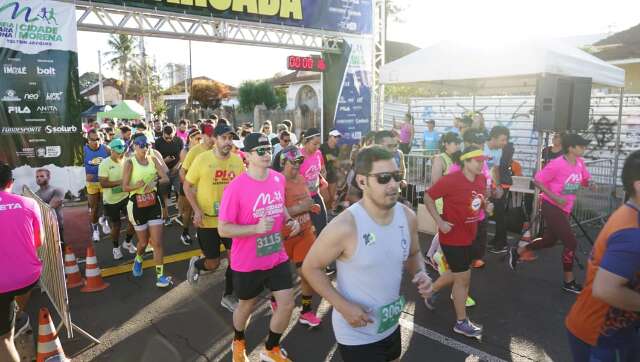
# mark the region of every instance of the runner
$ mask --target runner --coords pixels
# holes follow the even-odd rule
[[[220,123],[215,127],[214,132],[215,147],[198,155],[193,162],[190,167],[183,185],[186,197],[190,204],[194,213],[193,222],[197,229],[198,240],[204,257],[192,256],[187,273],[187,281],[192,284],[196,283],[201,272],[215,271],[220,263],[220,248],[222,244],[227,251],[231,250],[231,240],[227,238],[221,238],[218,231],[218,217],[222,195],[228,184],[245,170],[242,159],[236,154],[231,153],[234,131],[230,126]],[[220,304],[231,312],[237,307],[238,301],[233,295],[233,284],[231,264],[229,262],[225,275],[225,290]]]
[[[300,234],[293,236],[284,235],[286,252],[298,270],[301,278],[301,299],[302,309],[300,314],[299,323],[314,327],[318,326],[321,322],[312,309],[312,302],[313,290],[300,271],[303,261],[316,238],[315,230],[311,220],[311,214],[320,212],[320,205],[315,204],[308,191],[305,180],[299,173],[300,166],[305,160],[298,148],[294,146],[289,146],[282,150],[279,163],[284,167],[282,172],[286,178],[285,203],[289,214],[297,220],[301,228]]]
[[[184,146],[182,140],[175,135],[175,129],[173,125],[165,125],[161,132],[161,137],[156,138],[154,149],[160,153],[169,170],[168,172],[169,182],[167,185],[161,185],[159,188],[159,193],[165,207],[163,209],[165,222],[165,226],[170,226],[172,222],[169,215],[168,205],[172,190],[177,195],[180,187],[179,168],[179,163],[180,153]]]
[[[355,166],[357,182],[363,193],[363,199],[336,217],[318,238],[307,255],[302,268],[303,274],[313,288],[334,307],[332,318],[334,332],[342,359],[346,362],[399,360],[401,352],[401,343],[399,321],[406,300],[400,293],[403,269],[407,269],[423,298],[429,298],[431,291],[431,281],[425,272],[419,246],[416,216],[412,210],[398,202],[400,174],[391,152],[379,146],[371,146],[360,151]],[[333,287],[323,268],[335,261],[337,266],[337,288]]]
[[[482,327],[476,325],[467,318],[466,305],[471,276],[470,270],[472,250],[472,243],[478,230],[478,223],[480,219],[480,210],[484,207],[490,212],[493,204],[485,202],[486,181],[482,173],[483,164],[486,159],[481,149],[471,146],[466,149],[460,158],[461,171],[453,172],[443,176],[425,192],[425,206],[438,225],[438,232],[440,245],[449,268],[435,282],[433,286],[433,295],[425,301],[429,309],[436,309],[434,305],[436,294],[445,287],[453,283],[453,302],[457,319],[453,329],[457,333],[470,337],[481,338],[482,332]],[[443,198],[443,212],[441,216],[436,207],[435,200]]]
[[[321,145],[320,149],[323,156],[323,161],[325,165],[328,187],[325,192],[326,198],[326,206],[332,213],[335,208],[335,203],[337,192],[338,170],[339,164],[338,166],[339,149],[338,144],[342,136],[342,135],[339,131],[334,129],[329,132],[329,136],[326,142]]]
[[[561,258],[564,274],[563,290],[578,294],[582,289],[581,285],[576,282],[573,272],[573,265],[577,240],[570,226],[569,219],[578,190],[582,187],[594,187],[590,180],[591,176],[588,171],[581,156],[583,155],[589,142],[577,134],[566,134],[562,140],[564,156],[554,159],[535,175],[534,183],[542,191],[541,195],[542,201],[541,211],[546,227],[542,238],[533,241],[525,246],[520,246],[510,249],[509,256],[509,265],[515,271],[521,254],[528,250],[533,251],[554,246],[559,238],[563,242],[564,248]]]
[[[179,174],[180,176],[180,186],[178,204],[181,217],[183,231],[180,237],[182,243],[186,246],[190,246],[192,242],[189,229],[191,224],[192,216],[192,211],[191,206],[185,196],[183,184],[184,184],[186,175],[182,166],[189,150],[200,144],[203,137],[199,129],[193,129],[189,131],[188,142],[180,154]]]
[[[640,151],[635,151],[626,159],[622,172],[622,183],[629,200],[611,215],[595,242],[588,264],[585,286],[570,311],[565,321],[569,334],[569,339],[574,361],[609,361],[632,362],[640,360],[640,336],[638,328],[640,327]]]
[[[127,215],[128,193],[123,191],[122,182],[122,178],[124,161],[123,160],[126,149],[126,144],[122,139],[116,138],[108,145],[111,149],[111,156],[103,161],[99,167],[98,175],[101,186],[104,191],[103,199],[105,212],[111,224],[111,235],[113,246],[113,256],[114,260],[122,259],[123,255],[120,248],[119,240],[121,225],[121,215]],[[131,254],[136,254],[136,248],[132,242],[134,231],[132,223],[130,221],[127,228],[125,240],[121,246]]]
[[[102,190],[98,178],[98,167],[100,163],[110,155],[110,151],[108,147],[104,145],[98,131],[95,128],[88,131],[87,136],[87,144],[83,146],[84,154],[84,165],[86,176],[86,183],[88,203],[91,216],[91,220],[92,240],[97,243],[100,239],[99,223],[102,227],[103,234],[109,234],[111,230],[104,216],[99,217],[99,210],[101,202],[101,196]]]
[[[326,173],[323,156],[319,149],[321,141],[319,129],[311,128],[305,131],[303,147],[301,149],[302,156],[304,157],[304,161],[300,168],[300,173],[305,179],[313,201],[321,207],[320,213],[310,215],[317,234],[321,233],[327,223],[327,214],[324,201],[322,197],[319,193],[321,179]]]
[[[290,218],[285,207],[285,179],[283,175],[268,168],[271,161],[271,145],[265,134],[252,133],[244,139],[244,147],[249,164],[248,171],[235,178],[226,188],[220,207],[218,230],[221,236],[233,238],[231,253],[231,265],[233,272],[234,291],[240,302],[233,313],[234,337],[232,344],[233,362],[247,361],[244,331],[258,296],[265,287],[271,290],[279,306],[271,317],[269,332],[264,349],[260,354],[261,361],[289,361],[284,350],[280,348],[280,339],[288,324],[294,305],[291,274],[287,255],[282,246],[281,232],[285,223],[291,230],[292,237],[299,232],[300,226],[295,220]]]
[[[153,248],[156,274],[156,286],[163,288],[172,284],[172,279],[164,274],[162,235],[163,231],[162,208],[160,199],[157,193],[157,177],[160,176],[159,183],[168,183],[168,178],[160,159],[150,152],[147,137],[142,134],[137,134],[132,141],[134,150],[133,156],[124,163],[122,190],[130,194],[127,209],[129,220],[134,226],[138,240],[136,255],[132,271],[134,277],[141,277],[143,273],[142,264],[146,246],[149,242]]]

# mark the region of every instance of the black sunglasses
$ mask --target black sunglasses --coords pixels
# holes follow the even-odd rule
[[[302,156],[300,157],[299,157],[294,160],[287,159],[287,161],[291,163],[296,166],[301,166],[304,162],[304,157]]]
[[[264,147],[262,148],[258,148],[254,149],[254,150],[258,156],[263,156],[268,153],[271,154],[272,152],[272,148],[270,147]]]
[[[384,185],[389,183],[393,177],[394,181],[399,182],[403,180],[403,176],[402,176],[401,172],[397,171],[398,172],[385,172],[373,174],[369,174],[366,176],[371,176],[376,177],[376,182],[377,180],[378,184]]]

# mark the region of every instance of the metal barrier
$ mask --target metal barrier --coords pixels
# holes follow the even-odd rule
[[[413,152],[405,156],[406,178],[408,185],[406,189],[402,191],[403,196],[416,208],[418,204],[423,202],[423,193],[430,184],[431,176],[431,168],[433,155],[426,155]]]
[[[577,221],[581,224],[597,222],[603,223],[613,211],[615,204],[615,188],[614,161],[610,159],[604,159],[600,160],[593,160],[585,162],[597,190],[593,191],[587,188],[582,188],[578,191],[573,213]]]

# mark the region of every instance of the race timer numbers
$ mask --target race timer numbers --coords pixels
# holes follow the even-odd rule
[[[287,59],[287,66],[289,70],[307,71],[316,72],[324,72],[326,69],[326,64],[323,58],[319,56],[310,56],[306,57],[302,56],[289,56]]]

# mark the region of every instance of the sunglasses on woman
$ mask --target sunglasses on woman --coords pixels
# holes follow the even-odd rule
[[[397,171],[398,172],[385,172],[373,174],[368,174],[368,176],[372,176],[377,178],[376,179],[377,183],[383,185],[387,184],[391,181],[392,177],[394,181],[399,182],[403,180],[403,176],[402,176],[401,172]]]
[[[298,157],[293,160],[287,159],[290,163],[296,166],[300,166],[302,165],[304,161],[304,157],[300,156],[302,157]]]
[[[254,150],[258,156],[263,156],[268,153],[271,154],[272,152],[272,148],[270,147],[264,147],[262,148],[258,148],[254,149]]]

